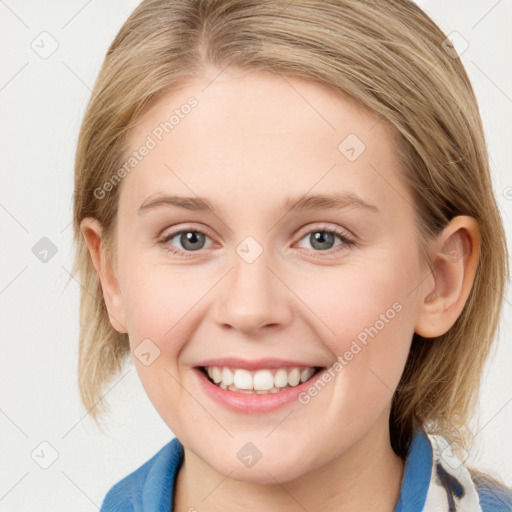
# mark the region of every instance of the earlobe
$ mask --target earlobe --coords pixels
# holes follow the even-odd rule
[[[415,326],[415,332],[426,339],[442,335],[450,329],[462,312],[470,293],[475,278],[480,252],[480,234],[477,220],[468,216],[457,216],[445,228],[432,249],[431,256],[432,263],[431,270],[433,279],[425,280],[425,284],[422,288],[418,297],[420,301]]]
[[[81,221],[80,227],[86,244],[94,266],[99,276],[104,299],[112,326],[120,333],[127,333],[122,297],[117,279],[112,265],[107,256],[106,250],[102,238],[102,227],[99,221],[93,218],[86,218]]]

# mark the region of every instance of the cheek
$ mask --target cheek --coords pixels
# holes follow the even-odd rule
[[[212,290],[219,277],[206,267],[203,272],[196,268],[181,266],[167,266],[161,263],[142,262],[133,256],[126,260],[124,277],[123,298],[131,348],[135,355],[139,344],[148,339],[157,347],[155,351],[161,355],[150,368],[140,367],[141,372],[146,374],[148,369],[178,371],[179,356],[192,335],[194,329],[206,313],[205,308],[211,304]]]
[[[379,378],[392,390],[397,385],[407,357],[414,330],[415,304],[416,296],[413,292],[419,279],[418,263],[409,257],[400,259],[382,253],[372,261],[368,259],[359,266],[353,265],[339,268],[337,274],[314,280],[315,286],[303,286],[301,296],[323,322],[315,321],[319,328],[318,334],[336,359],[342,363],[343,381],[367,390],[369,394]],[[383,388],[384,395],[388,396],[388,390]]]
[[[355,337],[367,327],[376,323],[378,329],[382,330],[381,316],[386,325],[388,320],[399,316],[403,318],[408,304],[414,300],[414,292],[419,276],[416,263],[410,259],[400,261],[389,254],[380,253],[373,259],[367,259],[359,264],[351,264],[323,274],[296,285],[302,299],[325,323],[335,338],[343,340]]]
[[[126,264],[124,276],[128,277],[123,288],[123,297],[129,334],[130,347],[132,351],[134,364],[142,385],[157,411],[166,411],[170,402],[176,404],[185,406],[184,397],[176,383],[183,379],[179,365],[180,355],[190,337],[190,321],[196,317],[200,300],[212,286],[206,277],[203,281],[197,275],[191,280],[191,272],[186,273],[185,266],[182,270],[161,265],[142,264],[133,256],[131,260],[132,265]]]

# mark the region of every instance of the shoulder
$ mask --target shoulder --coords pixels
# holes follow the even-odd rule
[[[470,473],[478,493],[481,507],[483,512],[512,512],[512,489],[505,486],[490,476],[475,470],[470,469]]]
[[[463,510],[478,510],[482,512],[512,512],[512,490],[491,475],[465,465],[452,450],[447,440],[442,435],[427,434],[423,431],[417,431],[409,448],[408,459],[405,468],[400,499],[394,512],[411,510],[412,499],[416,499],[414,510],[437,510],[436,506],[440,502],[445,502],[448,496],[447,508],[456,501]]]
[[[183,449],[177,438],[174,438],[141,466],[111,487],[103,501],[100,512],[141,512],[148,507],[152,510],[165,512],[171,508],[165,508],[163,504],[169,505],[169,498],[172,492],[175,477],[181,463],[183,455]]]

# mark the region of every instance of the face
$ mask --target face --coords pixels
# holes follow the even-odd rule
[[[131,153],[145,144],[151,148],[121,182],[118,214],[116,275],[121,307],[114,314],[129,334],[134,363],[146,393],[160,415],[184,446],[212,468],[240,480],[264,482],[286,481],[321,467],[349,453],[368,438],[387,431],[391,399],[403,370],[414,330],[421,276],[412,197],[399,175],[394,141],[382,121],[340,96],[311,82],[258,72],[226,70],[215,79],[196,80],[160,99],[146,114],[129,138]],[[312,367],[325,369],[297,388],[268,394],[238,393],[212,386],[198,367],[214,359],[239,358],[225,366],[242,368],[256,362],[274,375],[279,368]],[[209,207],[201,209],[191,201],[179,207],[176,201],[159,201],[167,195],[207,200]],[[172,130],[161,128],[177,108],[181,114],[174,117]],[[304,200],[305,196],[334,196],[338,203],[315,199]],[[198,101],[194,107],[182,108],[192,96]],[[260,458],[256,464],[246,463],[247,455]]]

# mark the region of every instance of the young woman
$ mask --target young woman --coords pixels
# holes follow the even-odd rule
[[[508,270],[506,240],[493,192],[484,137],[475,97],[463,66],[441,30],[419,7],[407,0],[372,2],[361,0],[243,0],[145,0],[129,17],[110,47],[85,114],[76,154],[74,220],[77,249],[76,270],[82,280],[79,382],[84,403],[96,420],[102,415],[95,407],[108,383],[130,358],[152,403],[176,438],[107,493],[101,511],[383,511],[512,511],[512,491],[464,463],[470,448],[467,424],[477,400],[483,366],[494,342]]]

